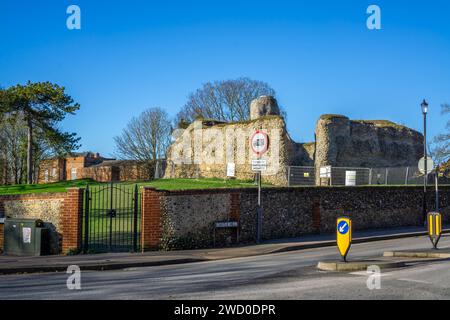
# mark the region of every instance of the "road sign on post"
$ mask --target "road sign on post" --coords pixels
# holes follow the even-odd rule
[[[267,165],[266,160],[260,159],[262,155],[268,151],[269,143],[269,139],[268,135],[260,130],[257,130],[252,136],[250,140],[250,145],[253,152],[257,157],[257,159],[252,160],[252,170],[257,171],[258,181],[258,200],[256,214],[256,242],[260,243],[261,238],[262,222],[262,216],[263,212],[261,204],[261,195],[262,175],[262,171],[265,171]]]
[[[337,226],[336,230],[337,238],[336,236],[338,249],[345,263],[346,262],[347,262],[346,258],[350,248],[352,241],[352,223],[350,218],[346,217],[341,217],[337,219],[336,227]]]
[[[268,135],[265,133],[259,130],[257,130],[253,135],[250,142],[251,144],[252,151],[259,157],[268,151],[269,141]]]
[[[419,171],[423,174],[429,174],[434,171],[434,163],[431,157],[427,157],[427,163],[426,167],[427,167],[426,173],[425,172],[425,158],[423,157],[419,160],[418,165],[418,167]]]
[[[437,245],[440,239],[442,232],[442,217],[440,213],[436,212],[432,212],[428,213],[428,232],[429,236],[434,248],[437,249]]]
[[[252,171],[258,171],[256,172],[265,171],[267,170],[267,161],[264,159],[253,159],[252,162]]]

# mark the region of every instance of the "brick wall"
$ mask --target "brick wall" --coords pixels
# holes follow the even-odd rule
[[[116,181],[119,179],[115,179],[113,170],[114,172],[114,167],[108,166],[98,166],[100,167],[94,166],[96,167],[90,167],[77,169],[78,179],[80,179],[89,178],[99,182],[107,182]]]
[[[119,181],[130,181],[145,180],[149,180],[153,178],[153,174],[155,169],[155,165],[141,164],[138,163],[134,164],[130,164],[122,165],[118,166],[119,174]]]
[[[9,202],[20,203],[20,202],[25,203],[36,201],[44,201],[59,200],[57,199],[63,200],[67,194],[64,192],[59,193],[40,193],[34,194],[12,195],[0,195],[0,218],[6,216],[10,213],[13,213],[7,211],[8,209]]]
[[[142,194],[142,228],[141,238],[143,250],[156,249],[163,249],[167,250],[176,249],[210,247],[213,243],[213,226],[216,221],[240,221],[241,209],[241,194],[226,189],[212,190],[164,191],[159,191],[145,187]],[[218,229],[216,233],[216,243],[220,245],[231,242],[236,243],[236,229]]]
[[[66,253],[70,251],[77,251],[81,246],[81,227],[84,189],[72,188],[67,190],[67,192],[59,193],[30,194],[22,195],[4,195],[0,196],[0,217],[8,217],[34,219],[40,219],[44,221],[46,227],[51,230],[51,237],[52,253]]]
[[[44,160],[39,164],[38,173],[38,179],[37,183],[48,183],[61,181],[65,179],[65,161],[62,157],[58,159],[52,159]]]
[[[298,188],[264,188],[262,195],[263,216],[262,227],[262,240],[298,237],[306,234],[334,232],[336,218],[342,215],[350,216],[353,220],[353,229],[358,230],[422,225],[422,199],[423,189],[419,187],[321,187],[302,187]],[[225,220],[238,220],[240,225],[240,242],[254,242],[256,231],[255,227],[257,195],[257,189],[220,189],[177,191],[159,191],[146,189],[143,194],[142,205],[143,222],[142,236],[144,249],[178,249],[210,247],[213,242],[213,222]],[[440,187],[440,211],[443,215],[444,223],[450,223],[450,186]],[[427,203],[429,210],[434,210],[434,193],[430,187],[428,194]]]
[[[42,194],[21,195],[9,196],[0,196],[0,215],[12,218],[41,219],[40,220],[44,221],[44,226],[50,230],[50,252],[56,254],[60,252],[61,240],[61,212],[66,193],[46,193]]]
[[[82,170],[85,166],[85,159],[84,155],[79,157],[70,158],[66,158],[66,170],[65,177],[66,175],[66,180],[72,180],[72,169],[76,170],[77,179],[80,179],[82,176]]]

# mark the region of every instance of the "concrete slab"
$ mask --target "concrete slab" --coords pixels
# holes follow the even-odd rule
[[[326,271],[349,272],[367,270],[368,267],[374,265],[378,266],[381,269],[385,269],[405,267],[405,261],[397,261],[375,260],[361,260],[359,261],[344,262],[342,261],[322,261],[318,263],[317,267],[319,270]]]

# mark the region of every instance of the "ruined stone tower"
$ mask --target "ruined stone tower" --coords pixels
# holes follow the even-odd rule
[[[258,98],[253,100],[250,105],[250,120],[254,120],[268,115],[280,115],[280,110],[278,106],[277,100],[274,97],[270,96],[261,96]]]

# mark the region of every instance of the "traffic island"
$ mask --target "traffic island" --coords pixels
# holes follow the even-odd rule
[[[425,249],[417,250],[395,251],[388,251],[384,252],[383,256],[386,257],[412,258],[429,258],[446,259],[450,259],[450,248],[445,248],[443,249]]]
[[[359,261],[344,262],[342,261],[322,261],[318,263],[317,267],[319,270],[326,271],[349,272],[367,270],[369,266],[377,266],[381,269],[385,269],[405,267],[405,262],[399,261],[394,261],[372,260],[361,260]]]

